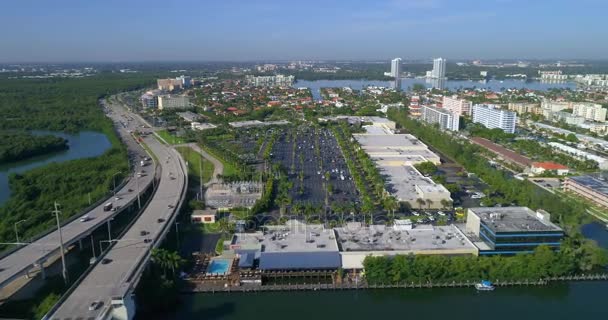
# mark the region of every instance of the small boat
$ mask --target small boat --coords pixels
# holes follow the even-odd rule
[[[491,282],[489,281],[483,280],[480,282],[475,284],[475,288],[479,291],[493,291],[495,288]]]

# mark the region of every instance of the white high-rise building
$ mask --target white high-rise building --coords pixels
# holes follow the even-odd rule
[[[573,110],[572,115],[582,117],[588,120],[602,122],[606,121],[607,109],[603,108],[602,105],[593,103],[588,103],[582,102],[584,103],[573,103],[572,108]]]
[[[487,128],[492,129],[498,128],[507,133],[514,134],[517,120],[517,113],[510,111],[501,109],[494,105],[473,105],[472,118],[473,122],[481,124]]]
[[[438,123],[441,130],[459,131],[459,124],[460,116],[452,113],[446,110],[433,107],[429,106],[422,106],[422,115],[421,120],[431,124]]]
[[[397,78],[400,76],[401,72],[401,63],[402,59],[400,58],[396,58],[392,60],[391,61],[391,76]]]
[[[442,58],[438,58],[433,60],[433,69],[431,74],[432,78],[435,78],[440,79],[445,78],[446,70],[446,66],[447,60]]]
[[[461,116],[466,114],[469,115],[471,114],[472,102],[462,99],[458,99],[457,96],[449,97],[444,95],[443,100],[443,108],[451,112],[456,115]]]

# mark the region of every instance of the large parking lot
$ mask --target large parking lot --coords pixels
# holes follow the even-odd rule
[[[315,128],[308,126],[299,126],[301,127],[286,130],[281,133],[273,146],[272,161],[279,164],[288,172],[289,180],[293,182],[293,187],[290,193],[294,204],[309,204],[317,206],[325,204],[326,190],[325,186],[329,183],[330,192],[328,197],[329,203],[358,203],[358,195],[350,173],[337,142],[331,131],[324,128]]]

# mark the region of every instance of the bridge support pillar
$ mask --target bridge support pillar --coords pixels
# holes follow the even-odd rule
[[[130,320],[134,319],[135,314],[136,310],[135,297],[134,293],[129,292],[122,298],[118,297],[114,297],[111,302],[112,306],[112,319],[123,320]]]
[[[83,248],[83,244],[82,239],[80,239],[78,240],[79,244],[79,248],[82,252]]]

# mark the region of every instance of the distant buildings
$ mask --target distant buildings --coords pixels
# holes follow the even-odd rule
[[[449,97],[444,95],[443,100],[443,108],[457,116],[470,115],[472,107],[472,102],[462,99],[458,99],[457,96]]]
[[[446,68],[447,60],[442,58],[438,58],[433,60],[433,69],[431,73],[431,77],[437,79],[442,79],[446,77]]]
[[[603,207],[608,207],[608,183],[604,177],[588,175],[586,176],[578,176],[566,178],[562,188],[566,191],[572,192]]]
[[[568,80],[568,75],[562,74],[562,70],[559,70],[555,71],[539,71],[539,76],[540,74],[541,81],[563,81]]]
[[[190,76],[185,76],[183,75],[173,79],[169,78],[165,79],[157,79],[157,86],[158,90],[170,92],[181,90],[185,88],[189,88],[192,84],[192,80]]]
[[[570,102],[554,101],[547,100],[543,100],[541,103],[541,112],[543,116],[544,117],[548,119],[551,118],[553,113],[568,109],[572,109],[572,103]]]
[[[151,92],[147,92],[140,97],[140,101],[141,103],[143,108],[150,108],[154,109],[158,107],[158,96],[155,94]]]
[[[277,75],[273,76],[259,76],[247,75],[245,79],[246,79],[248,85],[254,86],[269,87],[273,87],[277,86],[282,87],[288,87],[292,85],[295,80],[294,76]]]
[[[391,76],[395,78],[398,78],[401,74],[401,63],[402,59],[400,58],[396,58],[392,60],[391,61]]]
[[[501,109],[493,105],[474,105],[472,112],[473,123],[481,124],[487,128],[492,129],[498,128],[508,133],[514,134],[517,120],[517,114],[511,111]]]
[[[558,250],[565,233],[562,229],[550,221],[550,214],[543,210],[533,211],[526,207],[481,207],[479,208],[469,208],[467,213],[466,232],[474,237],[478,237],[479,241],[472,242],[479,248],[479,255],[506,254],[531,253],[540,245],[545,245]]]
[[[508,106],[508,110],[513,111],[520,115],[525,113],[538,114],[542,114],[542,112],[539,104],[538,103],[516,102],[514,103],[509,103]]]
[[[590,120],[594,121],[603,122],[606,120],[607,109],[603,108],[602,105],[593,103],[573,103],[572,107],[573,113],[572,111],[573,116],[579,116],[585,118],[586,120]]]
[[[432,124],[438,124],[441,130],[458,131],[459,127],[460,117],[456,115],[449,111],[442,109],[429,106],[423,106],[421,120],[427,123]]]
[[[182,109],[189,108],[190,104],[189,97],[185,96],[175,95],[159,95],[158,98],[158,110],[169,109]]]

